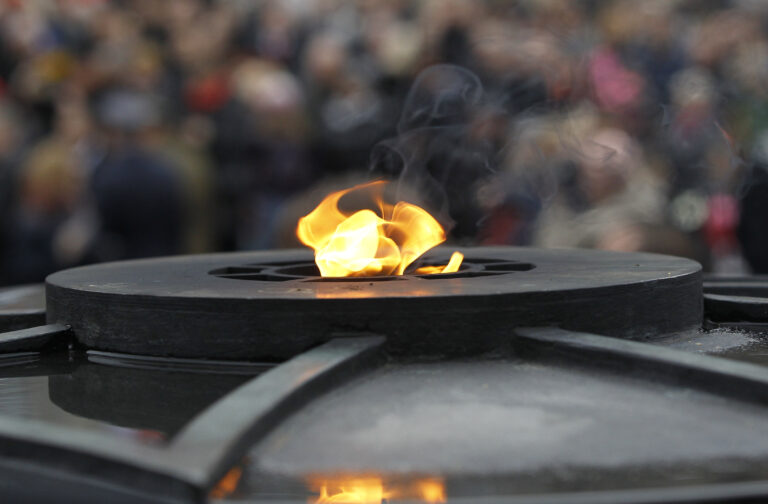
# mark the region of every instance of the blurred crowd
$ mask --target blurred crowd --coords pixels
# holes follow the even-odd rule
[[[382,142],[403,134],[401,113],[417,74],[436,64],[454,65],[479,79],[486,99],[469,113],[461,137],[443,139],[441,152],[462,150],[464,160],[439,156],[419,163],[419,170],[456,169],[443,180],[453,241],[460,243],[587,247],[663,252],[693,257],[714,271],[768,271],[768,171],[768,2],[757,0],[485,0],[0,0],[0,284],[35,282],[56,269],[92,262],[181,253],[294,246],[295,221],[326,193],[373,177],[371,155]],[[434,117],[440,118],[440,103],[430,102]]]

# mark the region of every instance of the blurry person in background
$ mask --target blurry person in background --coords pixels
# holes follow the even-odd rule
[[[566,177],[553,203],[544,209],[539,217],[533,244],[546,247],[583,247],[630,251],[642,250],[649,239],[644,230],[644,226],[658,224],[663,221],[664,209],[663,189],[647,168],[641,148],[632,138],[621,130],[598,127],[583,137],[580,151],[571,154],[572,171],[570,179]]]
[[[104,93],[97,105],[97,119],[104,134],[104,156],[94,167],[90,185],[97,214],[100,222],[93,246],[92,255],[94,260],[102,261],[176,254],[182,250],[184,222],[182,185],[169,160],[140,143],[141,132],[148,128],[156,128],[161,122],[161,104],[150,94],[123,88],[114,88]]]
[[[298,71],[299,63],[300,47],[306,34],[304,27],[300,22],[299,11],[313,8],[312,2],[308,2],[302,7],[300,2],[290,5],[283,1],[269,0],[254,4],[253,8],[245,12],[245,21],[236,27],[234,35],[236,45],[251,55],[255,55],[271,61],[285,65],[287,69],[293,72]]]
[[[670,81],[669,92],[671,99],[669,126],[664,132],[665,151],[671,162],[672,167],[670,192],[673,196],[683,191],[693,188],[706,191],[709,178],[707,158],[707,148],[714,140],[722,138],[722,132],[717,128],[715,84],[710,73],[706,69],[690,67],[674,75]]]
[[[620,251],[644,251],[694,257],[706,264],[708,258],[698,246],[698,242],[668,223],[667,218],[667,190],[663,181],[650,167],[640,144],[622,130],[591,124],[588,118],[581,123],[587,134],[579,142],[577,151],[565,151],[570,157],[570,173],[561,174],[561,185],[552,203],[542,210],[534,236],[534,244],[549,247],[581,247]]]
[[[700,67],[689,67],[673,76],[670,82],[670,123],[662,143],[663,151],[670,163],[671,171],[668,175],[670,183],[669,195],[670,221],[682,231],[704,241],[716,263],[726,264],[739,254],[736,233],[738,221],[736,193],[741,175],[741,163],[736,156],[732,138],[723,128],[718,106],[721,99],[716,92],[717,86],[710,72]]]
[[[15,181],[19,201],[17,211],[11,213],[10,236],[7,249],[8,277],[20,281],[33,281],[61,268],[75,265],[87,260],[87,251],[95,232],[96,223],[87,188],[91,170],[100,154],[94,140],[91,121],[86,105],[77,93],[62,94],[55,108],[55,117],[51,134],[41,139],[30,148],[23,161]]]
[[[602,30],[604,41],[620,59],[625,72],[634,72],[626,75],[628,90],[635,89],[636,85],[642,82],[651,98],[651,102],[664,105],[669,103],[669,81],[674,74],[685,68],[688,63],[686,51],[683,46],[685,33],[680,30],[685,24],[676,11],[674,2],[655,1],[643,2],[635,2],[631,0],[622,0],[614,2],[605,3],[605,8],[598,13],[597,21]]]
[[[56,237],[75,212],[85,189],[83,165],[77,154],[61,143],[49,143],[33,149],[24,161],[16,181],[17,206],[10,216],[3,267],[6,279],[12,283],[26,283],[38,281],[60,268],[74,265],[56,252]]]
[[[184,241],[186,252],[199,252],[214,249],[232,249],[237,247],[238,208],[241,195],[246,188],[240,175],[248,162],[248,146],[252,140],[251,129],[247,126],[249,115],[242,103],[232,92],[231,74],[242,54],[233,55],[233,44],[237,40],[237,6],[232,3],[206,4],[198,0],[175,0],[167,3],[148,2],[149,9],[156,10],[156,29],[166,40],[166,55],[166,77],[163,84],[155,86],[157,92],[161,92],[168,109],[168,120],[163,123],[160,143],[164,142],[180,173],[184,187],[187,222]],[[249,23],[259,19],[255,12],[249,9],[242,13]],[[144,138],[148,141],[153,141],[150,131]]]
[[[312,153],[320,172],[327,175],[335,175],[366,169],[371,147],[385,135],[388,128],[393,128],[398,116],[398,105],[386,102],[386,97],[372,87],[370,80],[376,75],[365,75],[364,71],[372,72],[370,68],[366,69],[361,62],[352,59],[348,45],[336,34],[321,32],[316,34],[308,41],[303,60],[303,74],[307,91],[307,107],[311,128]]]
[[[264,61],[246,60],[233,73],[233,88],[251,118],[244,133],[251,138],[247,144],[244,185],[239,188],[242,196],[238,226],[238,248],[257,249],[272,248],[275,244],[275,221],[278,211],[290,195],[306,187],[315,177],[306,146],[308,126],[304,111],[304,93],[297,79],[281,67]]]
[[[479,236],[481,243],[489,245],[531,245],[539,213],[544,206],[548,206],[554,196],[558,193],[561,174],[569,171],[570,161],[563,151],[561,136],[556,124],[559,118],[551,113],[517,119],[512,124],[508,138],[509,144],[499,173],[478,189],[477,199],[487,217],[482,221]]]
[[[21,159],[24,153],[25,135],[24,121],[18,110],[6,101],[2,101],[0,105],[0,283],[10,283],[15,279],[13,262],[15,253],[10,250],[19,233],[21,214],[25,212],[21,207],[18,178]],[[36,281],[26,279],[30,276],[25,274],[22,281]],[[35,212],[30,209],[30,213]]]
[[[214,224],[216,215],[215,184],[213,165],[207,150],[212,134],[210,120],[200,115],[190,115],[181,118],[176,125],[164,121],[146,128],[140,135],[139,142],[150,152],[160,156],[172,170],[175,178],[179,181],[181,189],[183,224],[181,232],[181,252],[186,254],[210,252],[215,248]]]

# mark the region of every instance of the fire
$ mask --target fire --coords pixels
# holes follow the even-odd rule
[[[391,499],[421,500],[423,502],[433,504],[443,503],[447,502],[445,488],[443,482],[437,479],[424,479],[385,486],[382,480],[377,477],[368,477],[366,478],[347,478],[316,481],[312,486],[319,486],[319,497],[308,499],[308,504],[326,504],[330,503],[343,504],[381,504]]]
[[[452,255],[447,265],[443,267],[444,266],[427,266],[421,267],[416,270],[416,273],[423,274],[448,273],[458,271],[464,257],[462,253],[455,251]]]
[[[315,500],[310,500],[309,504],[324,504],[328,503],[351,504],[381,504],[384,499],[391,498],[391,495],[385,493],[381,480],[376,478],[371,478],[367,479],[352,479],[342,482],[330,483],[326,482],[320,486],[320,496]]]
[[[436,480],[423,480],[416,483],[419,490],[419,497],[425,502],[434,504],[443,503],[447,502],[444,484],[440,481]]]
[[[382,275],[403,275],[407,267],[427,251],[445,241],[446,235],[442,227],[424,208],[401,201],[393,205],[387,204],[379,196],[376,201],[380,214],[366,208],[347,215],[338,208],[338,201],[347,193],[366,188],[382,189],[384,182],[379,181],[357,186],[330,194],[309,214],[300,219],[296,233],[301,242],[315,250],[315,261],[323,277],[377,276]],[[429,266],[416,270],[420,274],[447,273],[458,271],[464,256],[456,251],[447,266]]]
[[[242,476],[242,468],[236,466],[229,471],[217,484],[211,491],[209,495],[211,498],[222,499],[233,494],[237,488]]]

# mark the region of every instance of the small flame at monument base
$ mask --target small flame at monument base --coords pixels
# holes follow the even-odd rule
[[[463,254],[457,251],[452,253],[452,255],[447,265],[443,266],[426,266],[418,268],[414,271],[418,274],[428,274],[449,273],[458,271],[459,268],[464,258]]]
[[[339,210],[338,203],[345,194],[365,188],[383,188],[384,182],[378,181],[331,193],[309,214],[299,220],[296,233],[301,242],[315,250],[315,261],[323,277],[375,276],[386,275],[403,275],[407,267],[427,251],[446,240],[442,226],[424,208],[401,201],[394,205],[386,204],[380,196],[376,200],[380,214],[368,209],[360,210],[348,215]],[[429,266],[417,269],[419,274],[450,273],[458,270],[464,257],[461,253],[455,252],[446,266]]]
[[[386,484],[379,478],[373,477],[349,478],[317,481],[311,486],[319,487],[319,496],[310,498],[307,504],[381,504],[391,499],[404,499],[436,504],[447,502],[444,483],[438,479],[421,479],[414,481],[397,484]]]

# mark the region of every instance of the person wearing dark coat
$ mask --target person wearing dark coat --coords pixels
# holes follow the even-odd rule
[[[94,253],[99,260],[128,259],[176,254],[180,252],[183,223],[181,187],[170,166],[161,158],[136,146],[129,145],[113,149],[95,169],[92,180],[92,191],[101,224],[96,240]]]

